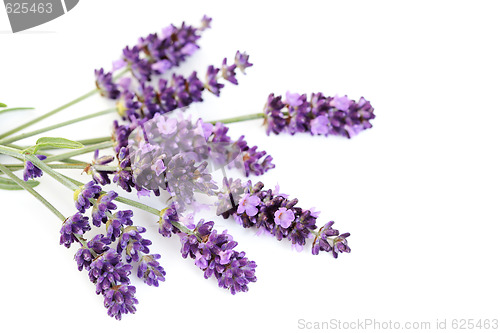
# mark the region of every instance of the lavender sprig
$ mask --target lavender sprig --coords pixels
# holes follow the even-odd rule
[[[283,132],[287,132],[293,135],[298,132],[308,132],[314,135],[338,135],[350,138],[362,131],[372,127],[370,120],[375,118],[374,110],[369,101],[361,97],[358,102],[351,100],[346,96],[327,97],[320,93],[313,93],[308,101],[306,94],[299,94],[287,92],[285,100],[281,97],[270,94],[264,108],[266,131],[268,135],[272,132],[276,134]]]
[[[170,80],[160,79],[157,88],[147,84],[146,81],[141,81],[137,90],[133,90],[131,86],[124,88],[120,98],[117,103],[118,112],[125,119],[131,121],[144,118],[151,119],[157,114],[164,114],[172,111],[176,109],[188,106],[194,102],[199,102],[203,101],[202,94],[205,89],[219,97],[220,91],[225,85],[219,82],[221,78],[237,86],[235,69],[238,68],[243,72],[245,68],[252,66],[248,61],[248,55],[238,52],[235,59],[235,63],[231,65],[227,65],[227,58],[224,58],[220,69],[212,65],[207,68],[204,82],[199,79],[195,70],[187,77],[177,74],[173,74]],[[242,57],[247,60],[241,60]]]
[[[313,245],[312,254],[317,255],[319,251],[332,252],[336,259],[339,252],[350,252],[346,238],[351,234],[347,233],[340,235],[338,230],[331,228],[333,221],[328,222],[319,232],[315,232],[317,218],[319,214],[310,210],[305,210],[296,206],[299,200],[295,199],[290,200],[287,195],[279,192],[279,187],[274,190],[264,190],[264,185],[261,181],[254,185],[249,181],[243,185],[240,180],[235,180],[223,178],[223,190],[219,194],[217,206],[217,214],[222,216],[226,219],[231,216],[240,224],[246,228],[254,227],[264,232],[272,235],[280,241],[285,238],[289,240],[296,249],[301,250],[308,239],[316,235]],[[330,240],[332,242],[330,247],[326,246]]]
[[[128,46],[123,49],[121,58],[113,63],[113,71],[125,67],[129,68],[133,76],[140,82],[150,81],[153,75],[159,75],[174,67],[179,66],[187,57],[191,55],[200,47],[196,43],[200,37],[199,33],[210,27],[211,18],[203,16],[201,27],[198,28],[184,23],[179,27],[171,25],[163,29],[162,34],[153,33],[145,37],[141,37],[136,45],[130,47]],[[123,81],[122,84],[113,83],[112,72],[106,72],[102,69],[95,70],[96,86],[101,96],[115,100],[125,93],[123,90],[128,85],[128,81]]]

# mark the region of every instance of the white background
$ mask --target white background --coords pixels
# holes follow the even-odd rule
[[[168,276],[159,288],[148,287],[133,277],[139,300],[136,315],[126,315],[121,323],[109,318],[85,273],[77,270],[73,257],[76,247],[69,250],[59,244],[60,221],[25,192],[0,192],[1,268],[0,330],[6,332],[28,331],[74,332],[103,331],[135,332],[139,329],[162,331],[213,332],[300,332],[298,321],[352,320],[370,318],[380,321],[426,321],[447,320],[450,329],[452,319],[500,319],[498,189],[500,185],[498,150],[500,116],[498,102],[500,67],[498,3],[493,1],[343,1],[274,2],[138,1],[82,1],[62,18],[22,33],[11,34],[5,11],[0,8],[0,100],[11,106],[34,106],[37,110],[0,116],[0,133],[93,89],[93,68],[109,67],[124,46],[133,44],[138,38],[172,23],[198,24],[204,13],[213,17],[212,29],[202,34],[201,49],[177,71],[203,73],[209,64],[219,64],[223,57],[232,58],[236,50],[247,51],[254,65],[245,76],[238,76],[241,85],[223,88],[220,99],[205,93],[205,101],[193,107],[208,120],[260,112],[269,93],[283,94],[289,91],[304,93],[346,94],[355,100],[364,95],[375,107],[374,127],[349,140],[343,138],[280,135],[267,137],[258,120],[229,126],[233,138],[245,133],[250,144],[263,148],[273,155],[277,168],[260,178],[269,189],[279,182],[282,191],[300,199],[299,207],[321,209],[319,226],[333,218],[341,232],[350,231],[352,252],[335,260],[327,254],[312,256],[308,247],[301,254],[291,250],[288,242],[257,235],[221,218],[215,219],[218,230],[228,229],[248,256],[257,262],[258,282],[250,285],[250,292],[234,296],[217,286],[215,280],[206,280],[191,260],[180,257],[178,238],[164,239],[155,233],[155,218],[138,212],[134,222],[150,229],[152,252],[160,253]],[[112,115],[50,133],[80,139],[109,135]],[[73,214],[72,193],[45,176],[38,190],[66,215]],[[42,126],[108,108],[111,104],[96,96],[38,125]],[[161,199],[152,198],[148,203],[162,209]],[[88,179],[77,172],[69,173],[82,180]]]

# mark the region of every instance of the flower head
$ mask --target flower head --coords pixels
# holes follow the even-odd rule
[[[266,117],[265,123],[267,126],[266,133],[274,132],[276,134],[286,131],[292,134],[299,132],[308,132],[314,135],[338,135],[350,138],[355,135],[364,130],[372,127],[370,120],[375,119],[374,110],[370,103],[362,97],[358,102],[351,100],[346,96],[327,97],[320,93],[313,93],[309,101],[306,100],[306,94],[303,95],[287,92],[284,102],[281,96],[275,97],[274,94],[270,94],[264,109]]]
[[[112,72],[105,73],[103,68],[94,71],[96,80],[95,81],[96,86],[102,96],[111,99],[117,99],[120,95],[120,91],[117,85],[113,81]]]
[[[60,239],[60,244],[65,246],[69,248],[73,242],[78,241],[77,235],[82,236],[87,230],[88,232],[91,228],[89,224],[88,218],[79,213],[78,213],[66,219],[63,223],[62,227],[60,231],[61,234]]]
[[[86,246],[82,244],[82,245],[78,250],[75,255],[75,259],[77,263],[78,267],[80,271],[84,268],[89,271],[90,265],[94,259],[94,255],[100,255],[109,249],[109,245],[111,244],[111,239],[101,234],[98,234],[89,241],[87,242]]]
[[[239,252],[235,250],[237,244],[227,232],[219,233],[213,229],[214,222],[201,220],[196,227],[192,235],[183,234],[181,241],[182,246],[181,251],[184,258],[188,256],[195,260],[195,264],[204,272],[204,277],[207,279],[213,276],[218,280],[219,287],[229,289],[232,294],[248,291],[248,283],[256,281],[255,272],[256,265],[254,261],[251,261],[246,257],[245,252]]]
[[[139,262],[138,270],[137,275],[138,277],[143,279],[146,284],[151,286],[152,285],[158,287],[160,281],[165,281],[165,271],[162,266],[161,267],[158,261],[156,261],[162,257],[158,254],[154,254],[152,255],[146,255],[142,256]]]
[[[253,66],[248,60],[249,56],[244,52],[242,53],[239,51],[238,50],[235,56],[235,65],[240,69],[243,74],[246,74],[245,71],[246,68]]]
[[[37,178],[42,176],[43,174],[42,170],[37,167],[30,161],[25,161],[24,165],[23,178],[25,182],[31,179]],[[36,155],[36,157],[40,160],[45,160],[47,156],[41,155]]]
[[[111,211],[116,209],[117,207],[113,200],[119,195],[115,192],[110,190],[110,192],[103,194],[97,199],[95,204],[92,210],[92,220],[94,225],[98,227],[103,223],[106,223],[108,220],[108,215]]]
[[[90,208],[91,204],[90,199],[97,199],[99,196],[101,191],[101,187],[93,180],[82,186],[74,192],[74,200],[76,209],[81,213],[85,213],[88,208]]]
[[[128,284],[130,281],[128,277],[133,266],[126,264],[122,264],[121,257],[114,249],[109,249],[98,257],[90,264],[89,275],[90,280],[96,285],[96,293],[99,294],[108,290],[113,286],[119,284]]]
[[[136,288],[126,283],[114,286],[107,290],[104,294],[104,305],[108,310],[108,315],[120,321],[122,314],[132,313],[136,312],[135,304],[138,304],[138,301],[135,297]]]
[[[237,212],[238,214],[242,214],[244,212],[249,216],[254,216],[258,213],[258,209],[257,207],[260,203],[261,202],[260,198],[254,195],[250,195],[249,193],[246,193],[241,199],[239,202]]]
[[[295,215],[293,211],[283,207],[280,207],[274,214],[274,222],[278,225],[284,228],[288,228],[295,219]]]

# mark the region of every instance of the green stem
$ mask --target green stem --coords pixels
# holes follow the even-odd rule
[[[37,167],[71,190],[74,191],[84,184],[67,176],[60,174],[45,163],[48,159],[44,161],[39,160],[35,155],[27,154],[20,154],[18,150],[6,147],[0,145],[0,153],[2,153],[16,158],[20,157],[30,161]],[[154,215],[161,217],[161,211],[154,208],[133,200],[121,197],[117,197],[115,200],[148,212]],[[174,226],[183,232],[189,234],[193,234],[193,231],[192,231],[181,224],[177,222],[171,222]],[[6,169],[9,173],[11,171],[4,167],[4,173]]]
[[[2,139],[20,131],[47,118],[58,113],[59,112],[97,93],[99,90],[95,89],[53,110],[47,113],[17,127],[7,132],[0,135],[0,139]]]
[[[83,95],[55,109],[47,113],[17,127],[7,132],[0,135],[0,139],[4,138],[20,131],[47,118],[58,113],[63,110],[70,107],[87,98],[90,97],[98,92],[98,89],[94,89]],[[127,73],[130,70],[127,68],[122,71],[113,77],[113,79],[117,79],[121,77]]]
[[[79,164],[71,163],[62,163],[58,164],[46,164],[53,169],[76,169],[80,170],[84,169],[89,165],[86,163],[77,163]],[[98,171],[116,171],[118,167],[119,166],[101,165],[94,165],[93,168]],[[5,164],[6,168],[7,167],[12,171],[18,170],[24,168],[24,164]],[[124,168],[123,170],[127,170],[130,171],[131,169],[129,166],[128,168]]]
[[[30,193],[31,194],[43,204],[62,221],[65,221],[65,216],[60,212],[42,196],[39,193],[29,186],[27,186],[25,182],[12,173],[8,168],[1,164],[0,165],[0,171],[1,171],[12,179],[16,184],[20,186]]]
[[[79,142],[84,145],[91,145],[104,142],[110,141],[113,139],[110,137],[102,137],[98,138],[81,140],[77,140],[77,142]]]
[[[0,139],[0,144],[5,144],[10,143],[24,139],[35,135],[53,130],[62,127],[66,126],[86,120],[115,112],[118,109],[114,108],[109,109],[84,116],[74,119],[57,124],[29,132],[15,136],[7,137],[9,138]]]
[[[265,114],[263,113],[254,113],[256,114],[251,114],[237,117],[222,119],[223,120],[210,121],[210,123],[215,124],[218,122],[220,122],[226,124],[244,121],[258,119],[265,118]]]
[[[46,163],[50,162],[63,160],[72,157],[95,151],[95,150],[100,149],[109,148],[113,146],[112,142],[104,142],[99,144],[88,146],[83,148],[70,151],[66,153],[51,156],[46,159],[45,162]]]
[[[18,159],[23,160],[25,159],[25,155],[21,153],[21,151],[17,149],[4,146],[0,145],[0,154],[4,154]]]
[[[67,158],[69,159],[60,160],[60,162],[76,164],[86,164],[86,162],[81,161],[73,159],[71,159]],[[20,146],[12,144],[5,144],[6,147],[12,148],[20,150],[23,150],[29,147],[24,146]],[[54,155],[41,150],[36,154],[41,155],[43,155],[49,157]],[[80,143],[84,144],[81,142],[80,142]],[[55,149],[57,148],[52,148]]]
[[[0,109],[0,114],[13,111],[26,110],[32,110],[35,108],[31,107],[14,107],[16,108],[12,108],[1,110]]]

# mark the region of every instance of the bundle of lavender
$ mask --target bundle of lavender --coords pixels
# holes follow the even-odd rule
[[[244,228],[253,228],[273,236],[280,241],[286,238],[298,251],[309,243],[313,255],[328,251],[336,259],[340,253],[351,252],[347,242],[350,233],[340,233],[330,220],[318,228],[319,212],[298,207],[298,200],[275,189],[265,189],[263,182],[225,177],[225,168],[240,169],[243,177],[262,175],[275,167],[266,151],[248,144],[243,135],[235,139],[229,136],[229,123],[261,118],[268,134],[307,132],[313,135],[337,135],[349,138],[372,126],[370,122],[375,116],[371,104],[363,98],[356,102],[344,96],[329,97],[319,92],[310,96],[288,92],[284,98],[270,94],[261,113],[209,122],[185,116],[183,112],[192,102],[203,102],[203,94],[210,93],[219,96],[225,84],[238,85],[237,72],[245,75],[245,70],[252,66],[246,53],[237,51],[234,60],[223,59],[220,66],[210,65],[200,80],[196,71],[185,77],[172,71],[197,50],[201,33],[210,27],[211,19],[205,16],[199,27],[182,24],[179,28],[171,24],[160,32],[139,39],[137,45],[124,47],[121,57],[113,63],[112,71],[95,70],[96,89],[58,108],[0,135],[0,153],[19,160],[21,164],[0,164],[0,188],[6,190],[25,190],[40,201],[61,220],[60,243],[66,247],[77,246],[75,260],[80,271],[87,270],[90,281],[96,285],[96,293],[102,295],[109,315],[119,320],[123,314],[135,313],[137,301],[130,276],[132,272],[147,285],[156,286],[165,279],[165,271],[159,262],[160,254],[151,254],[145,228],[135,223],[133,210],[118,210],[118,203],[151,213],[157,220],[159,233],[165,237],[178,236],[181,243],[181,256],[190,257],[203,272],[206,279],[215,278],[219,286],[234,294],[247,291],[249,284],[256,281],[256,263],[248,258],[227,230],[220,232],[214,229],[214,221],[194,220],[191,210],[197,210],[196,197],[201,194],[211,198],[216,213],[226,219],[232,219]],[[16,141],[109,113],[118,113],[110,137],[89,139],[78,142],[64,138],[41,137],[30,147],[15,146]],[[21,134],[17,133],[97,93],[116,102],[116,107]],[[35,189],[44,174],[53,178],[69,189],[75,205],[75,213],[69,217],[62,214]],[[140,203],[140,197],[163,194],[169,199],[157,208]],[[65,169],[81,169],[90,177],[85,184],[58,172]],[[127,192],[136,192],[139,199],[133,200],[120,196],[112,189],[104,191],[104,187],[118,187]],[[80,161],[74,157],[94,151],[93,161]],[[217,183],[213,170],[222,170],[224,177]],[[0,113],[27,108],[5,109],[6,105],[0,103]],[[13,173],[22,169],[22,179]],[[62,153],[54,153],[55,149],[69,150]],[[95,236],[88,236],[93,228]],[[110,153],[100,154],[110,148]]]

